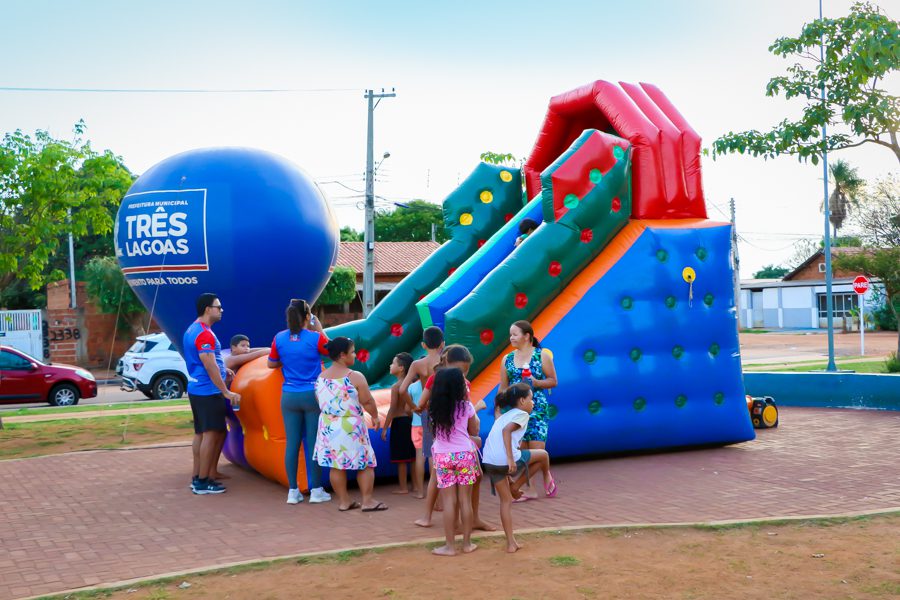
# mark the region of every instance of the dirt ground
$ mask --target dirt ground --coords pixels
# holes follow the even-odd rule
[[[480,597],[500,598],[723,599],[836,599],[897,598],[900,593],[900,512],[891,515],[847,520],[769,525],[747,525],[719,528],[623,529],[521,535],[519,541],[524,547],[514,555],[505,554],[501,537],[482,538],[476,552],[451,558],[434,557],[422,545],[369,551],[350,551],[329,556],[293,559],[270,565],[236,567],[213,574],[185,576],[143,587],[125,588],[114,593],[74,594],[70,598],[107,597],[134,600],[349,598],[417,598],[456,599]]]
[[[740,337],[742,364],[783,363],[813,361],[827,357],[827,335],[823,332],[816,331],[803,333],[789,332],[750,333],[741,332]],[[884,358],[897,349],[897,332],[881,331],[865,333],[865,357],[874,359]],[[834,339],[836,357],[859,357],[860,349],[859,333],[843,333],[835,332]]]

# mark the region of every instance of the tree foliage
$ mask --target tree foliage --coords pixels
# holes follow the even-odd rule
[[[801,116],[797,120],[785,119],[767,132],[752,130],[739,133],[730,132],[713,142],[713,155],[737,153],[768,158],[789,153],[817,165],[825,152],[870,143],[890,148],[900,162],[900,144],[896,135],[900,127],[900,97],[887,93],[885,81],[900,68],[900,25],[870,2],[856,2],[848,15],[835,19],[823,18],[804,25],[798,37],[781,37],[768,48],[775,56],[794,57],[799,61],[787,68],[787,74],[772,78],[766,87],[766,96],[802,99],[806,103]],[[828,124],[828,136],[821,140],[821,127]],[[824,43],[824,62],[819,55],[820,41]],[[824,85],[825,101],[819,98]]]
[[[128,284],[116,259],[111,256],[93,257],[84,267],[84,278],[88,295],[96,304],[102,313],[120,315],[122,322],[127,324],[136,335],[144,333],[140,323],[147,311]]]
[[[432,234],[432,224],[436,227],[436,241],[442,243],[448,239],[444,229],[443,216],[441,207],[423,200],[414,200],[390,212],[378,214],[375,220],[375,241],[430,241]]]
[[[489,151],[481,153],[480,157],[481,161],[491,164],[503,166],[517,166],[523,161],[510,153],[497,153]]]
[[[316,303],[318,305],[337,305],[352,301],[356,296],[356,272],[352,267],[337,266],[332,273],[330,278],[323,291]]]
[[[776,279],[782,277],[789,272],[789,268],[772,265],[766,265],[760,270],[753,274],[753,277],[757,279]]]
[[[353,229],[349,226],[340,228],[340,241],[343,242],[347,241],[350,242],[359,242],[364,241],[364,234]]]
[[[17,131],[5,135],[0,146],[0,290],[21,279],[32,289],[38,289],[48,282],[60,279],[65,276],[57,264],[54,269],[53,260],[62,242],[70,232],[76,236],[103,235],[112,232],[115,210],[134,179],[119,157],[107,151],[102,154],[96,153],[82,137],[85,128],[83,122],[75,124],[73,141],[54,139],[48,132],[39,130],[33,136]]]
[[[833,190],[829,198],[829,220],[833,227],[835,237],[852,210],[856,207],[859,197],[865,186],[865,181],[858,175],[857,168],[853,167],[846,161],[838,158],[829,168],[833,185]],[[824,201],[820,206],[820,210],[824,211]]]

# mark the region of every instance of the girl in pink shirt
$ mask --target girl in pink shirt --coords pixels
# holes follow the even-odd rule
[[[458,506],[462,523],[463,541],[462,551],[466,553],[474,551],[477,547],[470,539],[473,523],[472,490],[479,473],[477,451],[469,435],[478,436],[479,420],[468,397],[465,377],[460,369],[448,367],[437,371],[434,376],[429,408],[429,419],[434,439],[432,450],[438,489],[443,503],[443,516],[446,544],[434,549],[433,554],[448,556],[455,555],[455,518]]]

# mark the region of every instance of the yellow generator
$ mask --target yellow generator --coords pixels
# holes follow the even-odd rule
[[[778,410],[773,398],[768,396],[762,397],[754,397],[747,395],[746,397],[748,409],[754,428],[763,429],[778,427],[779,419]]]

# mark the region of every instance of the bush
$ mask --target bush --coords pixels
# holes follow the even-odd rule
[[[881,303],[879,307],[872,312],[872,316],[875,324],[881,330],[898,331],[898,323],[896,318],[887,303],[887,299],[881,293],[880,298],[876,297],[876,301],[880,299]],[[900,312],[900,300],[894,299],[894,305],[897,311]]]
[[[885,367],[885,371],[888,373],[900,373],[900,358],[896,352],[892,353],[886,358],[884,363]]]
[[[349,267],[337,266],[332,273],[330,278],[319,298],[317,300],[317,305],[339,305],[347,302],[351,302],[356,296],[356,274],[355,270]]]

